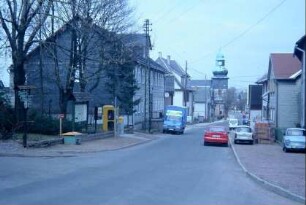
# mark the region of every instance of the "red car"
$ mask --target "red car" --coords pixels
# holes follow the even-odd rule
[[[225,127],[221,126],[210,126],[206,131],[204,134],[204,146],[210,143],[218,144],[222,144],[226,146],[228,146],[229,137],[228,136],[227,130]]]

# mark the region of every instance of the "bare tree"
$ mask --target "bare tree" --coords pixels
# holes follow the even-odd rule
[[[236,106],[237,98],[236,88],[232,87],[228,89],[226,93],[225,104],[225,114],[227,117],[229,110],[230,110],[234,108]]]
[[[0,6],[0,21],[6,38],[10,47],[12,59],[13,66],[12,70],[14,77],[15,103],[15,110],[18,114],[18,109],[20,108],[21,104],[17,94],[19,85],[24,85],[26,80],[25,75],[24,64],[26,56],[32,47],[35,41],[34,41],[40,28],[47,18],[52,4],[52,0],[25,0],[21,1],[15,0],[2,0]],[[38,15],[40,15],[39,21],[35,21]]]
[[[53,5],[56,12],[51,15],[52,28],[67,25],[71,34],[69,52],[69,63],[65,69],[66,76],[64,79],[60,77],[62,68],[59,68],[59,62],[58,49],[60,49],[58,45],[51,46],[53,51],[51,51],[55,64],[54,68],[56,79],[56,83],[58,87],[60,95],[60,108],[62,113],[66,113],[67,103],[73,92],[76,81],[80,87],[80,91],[82,92],[86,91],[88,81],[93,81],[95,82],[93,86],[87,90],[92,90],[96,88],[100,81],[100,76],[103,70],[111,60],[105,53],[109,52],[109,48],[105,48],[107,44],[118,39],[114,37],[115,33],[120,33],[127,30],[132,25],[130,15],[132,14],[132,10],[128,7],[127,0],[63,0],[61,1],[55,1]],[[99,44],[98,48],[93,49],[88,47],[93,44],[98,34],[100,42],[105,42]],[[92,64],[100,64],[94,70]],[[97,52],[98,49],[99,56],[94,56]],[[57,26],[54,26],[53,22],[57,22]],[[53,29],[51,29],[51,35],[53,35]],[[54,37],[54,44],[57,44]]]

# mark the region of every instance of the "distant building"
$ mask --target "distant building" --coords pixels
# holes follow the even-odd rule
[[[220,52],[219,52],[216,57],[215,67],[213,71],[213,76],[211,80],[211,95],[212,99],[211,104],[211,117],[214,119],[220,119],[226,116],[226,107],[225,109],[226,103],[226,98],[228,87],[228,80],[229,78],[227,77],[228,71],[225,66],[225,59],[224,55]]]
[[[174,60],[172,60],[170,56],[167,56],[167,59],[163,57],[161,53],[160,53],[158,58],[156,60],[157,63],[164,68],[166,72],[165,79],[166,86],[165,89],[165,104],[168,105],[184,106],[188,108],[188,115],[191,116],[193,115],[193,96],[192,92],[193,92],[190,85],[190,77],[188,73]]]
[[[5,87],[4,83],[2,83],[4,82],[0,80],[0,98],[4,99],[5,100],[10,104],[11,104],[10,91],[9,87]]]
[[[209,120],[210,115],[210,111],[211,105],[210,106],[211,100],[211,92],[210,94],[211,86],[211,80],[190,80],[190,85],[193,90],[194,101],[193,106],[193,119],[196,121],[201,122]]]

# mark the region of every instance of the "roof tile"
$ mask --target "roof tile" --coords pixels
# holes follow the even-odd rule
[[[272,53],[270,57],[270,59],[272,71],[273,72],[276,79],[289,79],[293,74],[297,72],[301,69],[301,65],[300,61],[296,58],[295,59],[292,53]]]

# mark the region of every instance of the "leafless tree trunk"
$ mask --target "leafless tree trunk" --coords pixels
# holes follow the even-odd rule
[[[25,75],[24,64],[26,56],[32,47],[35,39],[39,30],[46,19],[49,13],[50,8],[53,0],[25,0],[21,1],[15,0],[3,0],[0,4],[0,21],[5,35],[8,41],[12,55],[13,68],[11,72],[13,72],[14,76],[15,104],[15,109],[17,114],[17,118],[19,118],[18,111],[22,105],[18,96],[18,85],[24,85],[26,80]],[[40,13],[41,15],[40,21],[37,21],[37,18]]]

